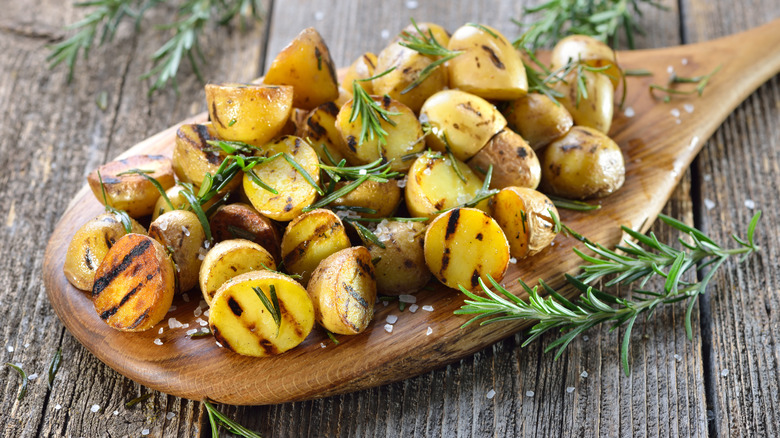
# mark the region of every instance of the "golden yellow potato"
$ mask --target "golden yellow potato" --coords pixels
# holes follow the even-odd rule
[[[334,253],[351,246],[342,222],[336,214],[329,210],[323,209],[317,209],[302,214],[289,223],[282,238],[281,250],[283,265],[288,272],[300,275],[302,284],[306,285],[315,269],[322,260]]]
[[[289,85],[294,88],[293,101],[293,107],[311,110],[326,102],[335,100],[339,96],[336,72],[328,48],[321,36],[314,28],[306,28],[294,40],[279,53],[271,64],[263,80],[264,84],[281,85]]]
[[[165,248],[159,243],[150,237],[137,234],[127,234],[121,238],[111,247],[97,271],[92,291],[93,304],[100,319],[113,328],[122,331],[134,332],[148,330],[164,318],[171,305],[175,289],[175,281],[174,268]]]
[[[324,259],[316,269],[307,288],[314,306],[315,318],[321,326],[333,333],[351,335],[363,332],[369,326],[374,314],[374,304],[376,300],[376,286],[374,268],[371,261],[371,255],[365,247],[353,247],[341,250]]]
[[[327,102],[312,110],[305,118],[297,130],[296,135],[310,143],[323,163],[330,165],[337,165],[344,156],[344,150],[347,148],[345,142],[336,126],[336,118],[339,112],[339,108],[332,102]],[[336,162],[331,162],[330,156]],[[327,147],[327,153],[324,151]]]
[[[365,246],[369,249],[375,269],[377,290],[381,295],[391,295],[412,294],[425,287],[432,275],[426,264],[423,249],[424,237],[427,226],[424,222],[398,221],[383,221],[378,224],[374,233],[378,239],[384,246],[383,248],[367,239],[363,239]]]
[[[347,92],[348,92],[350,100],[352,97],[352,85],[354,80],[366,79],[373,76],[376,72],[377,56],[370,52],[366,52],[355,60],[350,66],[346,72],[343,79],[341,88]],[[372,81],[362,81],[357,83],[369,94],[374,94],[373,90]]]
[[[493,137],[481,150],[468,161],[468,165],[473,169],[486,172],[492,164],[493,168],[490,188],[500,188],[512,186],[535,188],[539,185],[541,174],[540,163],[534,151],[523,138],[510,129],[504,129]]]
[[[506,236],[494,219],[481,210],[469,208],[456,208],[440,215],[431,222],[426,232],[424,240],[424,253],[426,263],[434,276],[447,286],[456,289],[460,286],[472,291],[479,289],[479,278],[489,284],[488,275],[500,282],[506,271],[510,257],[510,248]]]
[[[625,167],[622,152],[616,143],[606,135],[592,128],[574,126],[568,134],[549,145],[543,152],[541,161],[542,169],[542,188],[544,192],[570,199],[580,199],[604,197],[618,190],[625,180]]]
[[[314,322],[314,311],[311,299],[304,288],[294,280],[282,274],[265,270],[243,273],[225,282],[212,300],[209,317],[209,326],[216,340],[221,346],[242,355],[258,357],[265,357],[282,353],[300,344],[312,330]],[[274,305],[272,289],[276,296],[278,307]],[[279,326],[274,319],[274,314],[279,315]]]
[[[69,245],[65,258],[63,270],[67,280],[78,289],[91,292],[97,269],[110,249],[116,241],[127,233],[123,223],[112,213],[104,213],[92,219],[77,230]],[[136,221],[131,218],[131,233],[146,234],[146,230]]]
[[[509,100],[516,99],[526,94],[528,89],[528,85],[526,73],[520,54],[504,36],[495,29],[489,26],[466,24],[455,31],[450,39],[447,49],[454,51],[461,51],[462,54],[449,61],[447,65],[450,88],[456,88],[477,95],[486,99]]]
[[[427,146],[434,150],[445,152],[448,146],[456,158],[462,161],[467,161],[478,152],[497,133],[506,127],[507,123],[503,115],[490,103],[478,96],[458,90],[444,90],[433,95],[424,104],[420,112],[420,121],[429,123],[431,127],[431,132],[426,138]]]
[[[362,207],[376,210],[376,213],[359,213],[363,217],[372,218],[391,217],[401,202],[402,191],[398,184],[398,180],[390,180],[386,182],[378,182],[371,180],[366,180],[355,189],[331,203],[330,206],[343,206]],[[343,181],[336,184],[336,190],[354,182],[352,181]]]
[[[543,194],[533,189],[521,187],[506,187],[489,200],[490,214],[503,230],[509,242],[511,255],[517,259],[533,256],[550,245],[556,235],[553,229],[553,221],[550,211],[558,217],[558,213],[553,203]]]
[[[413,217],[434,217],[439,211],[461,205],[474,199],[482,187],[483,180],[466,165],[456,159],[455,163],[438,153],[428,152],[417,158],[410,169],[405,189],[406,206]],[[453,166],[457,166],[466,181],[461,180]],[[487,200],[479,203],[478,208],[487,209]]]
[[[617,57],[615,51],[605,43],[587,35],[571,35],[560,40],[553,49],[550,60],[552,69],[555,70],[564,66],[571,61],[583,61],[588,65],[595,67],[610,66],[603,73],[607,75],[612,83],[614,88],[616,89],[620,81],[622,73],[617,61]]]
[[[229,83],[225,84],[209,84],[205,86],[207,105],[211,121],[219,137],[224,140],[244,142],[256,146],[262,146],[276,136],[285,126],[290,118],[293,102],[293,87],[284,85],[271,85],[237,84]]]
[[[230,279],[247,272],[267,269],[276,270],[276,264],[272,255],[265,249],[256,243],[242,239],[233,239],[218,243],[206,254],[199,271],[199,286],[205,301],[211,306],[212,301],[221,286]]]
[[[607,135],[612,122],[614,107],[614,90],[608,78],[602,74],[584,70],[581,75],[584,77],[587,96],[578,93],[574,71],[565,78],[566,82],[558,82],[552,87],[564,95],[558,99],[571,115],[575,125],[591,127]]]
[[[509,102],[502,112],[508,122],[508,127],[518,133],[536,151],[547,145],[554,140],[566,134],[573,125],[573,119],[565,107],[545,95],[536,93],[530,93],[525,96]]]
[[[150,224],[149,231],[149,236],[161,243],[170,253],[176,268],[177,285],[180,292],[188,291],[198,284],[198,274],[202,263],[201,252],[205,253],[204,244],[206,238],[204,230],[196,214],[190,211],[174,210],[161,215]]]
[[[170,158],[158,155],[137,155],[105,164],[88,175],[88,183],[93,193],[100,202],[104,204],[103,190],[105,190],[106,198],[109,205],[114,208],[125,211],[129,216],[136,218],[152,214],[156,201],[160,197],[160,193],[151,181],[141,175],[127,172],[135,169],[144,171],[146,175],[157,180],[165,191],[174,185],[175,181]],[[100,183],[101,178],[103,189]]]
[[[174,210],[188,210],[191,208],[189,202],[182,193],[183,190],[186,190],[184,186],[178,184],[165,191],[167,196],[174,208],[172,209],[162,196],[160,196],[155,204],[152,216],[152,222],[164,213]],[[205,212],[221,198],[215,196],[205,203],[200,206]],[[240,178],[233,178],[236,180],[240,183]]]
[[[177,131],[172,161],[173,170],[179,181],[200,186],[204,179],[206,173],[215,174],[226,155],[220,149],[206,143],[211,140],[217,140],[217,133],[211,123],[205,124],[186,124],[179,127]],[[235,179],[236,183],[241,180]]]
[[[241,203],[236,203],[221,206],[210,216],[209,221],[213,239],[218,242],[235,239],[244,239],[259,244],[278,260],[280,256],[280,237],[276,227],[271,220],[262,215],[249,205]]]

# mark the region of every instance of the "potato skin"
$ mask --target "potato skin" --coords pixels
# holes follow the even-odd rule
[[[210,305],[219,288],[230,279],[247,272],[266,269],[276,270],[276,264],[273,257],[266,249],[254,242],[242,239],[233,239],[219,242],[206,254],[199,271],[199,284],[204,300]]]
[[[566,83],[561,81],[554,84],[553,88],[564,95],[558,99],[571,115],[575,125],[591,127],[607,135],[611,126],[614,109],[614,90],[610,81],[605,74],[583,70],[582,75],[585,80],[588,98],[581,96],[578,103],[577,98],[577,84],[573,72],[566,77]]]
[[[175,278],[173,264],[162,245],[150,237],[132,233],[121,237],[109,251],[97,270],[92,292],[92,297],[95,309],[100,319],[113,328],[122,331],[134,332],[148,330],[164,318],[171,305],[175,289]]]
[[[355,60],[350,66],[344,76],[341,88],[349,94],[349,98],[352,98],[353,81],[363,79],[367,79],[375,74],[377,62],[377,57],[374,53],[366,52]],[[362,81],[357,83],[369,94],[374,94],[372,81]]]
[[[544,192],[571,199],[599,198],[609,195],[621,187],[625,179],[625,166],[622,152],[616,143],[606,135],[592,128],[575,126],[568,134],[549,145],[542,154],[542,188]]]
[[[189,211],[175,210],[163,214],[150,224],[149,231],[149,236],[161,243],[166,250],[171,251],[171,255],[175,264],[178,289],[181,293],[187,291],[198,285],[198,275],[202,261],[198,257],[206,239],[204,230],[196,214]]]
[[[186,124],[179,127],[176,134],[172,163],[174,172],[179,181],[200,186],[206,173],[215,173],[224,158],[223,154],[214,150],[207,142],[211,140],[218,140],[217,133],[211,123],[204,124]]]
[[[205,88],[208,111],[214,127],[219,137],[224,140],[245,142],[260,147],[277,135],[285,126],[289,119],[293,105],[293,87],[285,85],[265,85],[227,83],[223,84],[207,84]]]
[[[373,318],[376,298],[376,287],[374,267],[371,261],[371,253],[364,247],[350,247],[337,252],[324,259],[314,272],[307,288],[308,293],[312,300],[317,322],[326,329],[334,333],[349,335],[357,334],[365,331]]]
[[[189,203],[182,193],[185,188],[184,186],[178,184],[166,190],[166,194],[176,210],[180,210],[189,208]],[[155,204],[154,210],[152,214],[152,222],[161,215],[172,210],[171,208],[162,196],[160,196]],[[205,211],[207,210],[221,198],[215,196],[200,207]],[[234,181],[241,181],[237,176]]]
[[[341,134],[336,127],[336,118],[339,112],[339,108],[334,102],[326,102],[308,113],[296,131],[295,135],[308,141],[315,150],[320,158],[325,164],[336,165],[344,157],[346,144]],[[336,161],[332,163],[328,155],[329,154]],[[327,147],[328,153],[323,150]]]
[[[493,137],[468,163],[472,169],[486,171],[493,165],[493,170],[490,188],[501,188],[511,186],[516,186],[534,188],[538,187],[541,177],[540,163],[535,153],[525,140],[513,131],[508,129],[504,129]]]
[[[280,236],[278,230],[271,220],[262,215],[249,205],[241,203],[220,206],[209,219],[212,235],[217,242],[235,239],[239,238],[249,240],[258,244],[271,253],[277,261],[280,256]]]
[[[559,217],[556,207],[545,195],[533,189],[522,187],[506,187],[490,199],[489,203],[491,215],[503,230],[510,244],[510,254],[517,259],[535,255],[550,245],[556,235],[553,229],[553,224],[550,211]]]
[[[96,271],[110,249],[116,242],[120,238],[126,234],[124,226],[113,213],[103,213],[84,224],[75,234],[69,245],[66,255],[63,270],[67,280],[78,289],[91,292],[93,285]],[[131,233],[146,234],[146,230],[135,220],[131,219]]]
[[[426,264],[423,248],[426,224],[419,222],[391,221],[379,222],[374,235],[385,245],[385,249],[369,241],[363,241],[371,254],[371,258],[374,262],[377,290],[381,295],[391,295],[412,294],[423,288],[430,281],[431,273]]]
[[[438,211],[460,205],[473,199],[481,188],[483,183],[482,179],[466,165],[456,159],[455,164],[460,170],[466,181],[461,181],[454,169],[450,159],[437,153],[427,152],[417,158],[410,169],[405,189],[405,199],[407,208],[413,217],[434,217]],[[477,206],[482,209],[487,209],[487,201],[484,201]]]
[[[592,37],[584,35],[570,35],[560,40],[555,46],[551,54],[551,69],[555,70],[565,65],[571,60],[580,60],[593,67],[597,67],[610,66],[603,73],[609,77],[609,78],[615,90],[620,82],[622,72],[618,65],[616,53],[607,44]]]
[[[374,209],[377,212],[372,214],[366,213],[360,213],[362,217],[374,218],[389,217],[395,212],[402,200],[402,191],[398,184],[397,180],[390,180],[386,182],[379,182],[371,180],[366,180],[355,189],[331,203],[334,206],[356,206]],[[353,181],[342,181],[336,184],[336,190],[337,190],[351,183]]]
[[[346,248],[350,247],[350,242],[343,225],[338,216],[330,210],[324,209],[316,209],[299,216],[289,223],[282,238],[281,251],[283,264],[288,271],[295,274],[301,275],[301,283],[306,285],[320,262],[332,254]]]
[[[554,140],[566,134],[574,123],[571,115],[565,107],[545,95],[534,93],[530,93],[525,96],[510,102],[505,106],[502,112],[508,122],[508,127],[518,133],[536,151],[547,145]]]
[[[166,157],[158,155],[137,155],[105,164],[88,175],[89,186],[99,202],[103,203],[103,198],[100,181],[102,179],[108,204],[117,209],[126,211],[134,219],[152,214],[156,202],[160,195],[154,184],[140,174],[120,174],[132,169],[152,171],[146,175],[157,180],[164,190],[171,188],[175,183],[171,160]]]

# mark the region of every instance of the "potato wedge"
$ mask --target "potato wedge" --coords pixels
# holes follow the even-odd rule
[[[242,239],[233,239],[219,242],[206,254],[199,271],[199,284],[204,300],[211,306],[214,297],[222,285],[230,279],[247,272],[268,269],[275,270],[276,266],[273,256],[265,249],[257,243]]]
[[[294,87],[293,100],[293,107],[310,110],[326,102],[335,100],[339,94],[335,68],[327,46],[319,33],[313,28],[307,28],[300,32],[290,44],[280,51],[271,64],[263,80],[264,84],[275,85],[288,85]]]
[[[171,160],[166,157],[158,155],[137,155],[105,164],[88,175],[88,183],[93,193],[100,202],[104,203],[103,192],[104,188],[108,204],[114,208],[125,211],[134,219],[152,214],[156,201],[161,195],[153,183],[143,176],[126,172],[136,169],[147,172],[146,175],[157,180],[164,190],[171,188],[175,183]],[[100,183],[102,177],[103,189]]]
[[[555,70],[564,66],[571,60],[575,61],[580,60],[593,67],[597,67],[610,66],[602,73],[608,76],[613,85],[613,88],[616,89],[621,80],[622,72],[618,64],[616,53],[609,45],[592,37],[585,35],[571,35],[562,39],[555,45],[551,54],[551,69]]]
[[[127,233],[121,221],[113,213],[104,213],[92,219],[76,231],[66,253],[63,270],[67,280],[78,289],[91,292],[93,285],[96,271],[106,255],[116,241]],[[131,219],[131,232],[137,234],[146,234],[146,230],[135,220]]]
[[[364,332],[373,318],[376,298],[376,288],[375,275],[370,252],[364,247],[354,247],[341,250],[324,259],[314,272],[307,288],[313,304],[316,321],[328,331],[339,334],[352,335]]]
[[[385,248],[383,248],[368,240],[364,241],[365,245],[370,251],[375,270],[377,290],[381,295],[391,295],[412,294],[423,288],[430,281],[431,273],[426,264],[423,249],[425,232],[427,225],[421,222],[399,221],[383,221],[378,224],[374,233]]]
[[[235,277],[227,281],[219,290],[212,301],[209,317],[209,327],[220,345],[242,355],[264,357],[279,354],[297,346],[307,337],[314,325],[314,311],[311,299],[304,288],[294,280],[282,274],[264,270],[249,272]],[[273,305],[272,289],[278,299],[278,309]],[[278,310],[279,326],[272,315],[277,314]],[[258,294],[263,294],[266,300],[261,299]],[[263,303],[268,300],[270,308]]]
[[[217,242],[235,239],[245,239],[259,244],[278,260],[280,255],[280,236],[276,227],[271,220],[262,215],[249,205],[241,203],[220,206],[209,219],[212,235]]]
[[[154,210],[152,216],[152,222],[164,213],[174,210],[180,210],[189,209],[190,203],[181,192],[186,188],[183,186],[178,184],[165,191],[174,208],[173,210],[161,195],[155,204]],[[209,209],[213,205],[221,198],[218,197],[214,197],[201,206],[204,211]],[[240,178],[233,178],[236,180],[240,182]]]
[[[301,283],[306,285],[315,269],[322,260],[334,253],[351,246],[350,242],[343,225],[338,216],[330,210],[322,209],[318,209],[302,214],[289,223],[282,237],[281,250],[283,264],[287,271],[301,276]]]
[[[312,110],[298,129],[296,135],[301,138],[306,139],[313,147],[322,161],[327,164],[336,165],[344,156],[344,151],[347,147],[340,133],[336,127],[336,118],[339,112],[339,108],[332,102],[327,102]],[[324,151],[327,147],[327,153]]]
[[[271,140],[284,128],[290,118],[293,102],[293,87],[284,85],[264,85],[228,83],[224,84],[209,84],[205,86],[207,104],[211,122],[219,137],[224,140],[245,142],[259,147]]]
[[[371,180],[366,180],[354,190],[332,202],[330,205],[335,206],[350,207],[362,207],[372,209],[377,213],[361,213],[361,217],[378,218],[392,216],[400,204],[402,199],[402,191],[398,184],[398,180],[390,180],[386,182],[379,182]],[[342,181],[336,184],[336,191],[354,181]]]
[[[198,285],[198,275],[202,261],[201,254],[206,252],[202,249],[206,240],[204,230],[196,214],[190,211],[174,210],[161,215],[149,225],[149,236],[161,243],[170,253],[175,265],[178,291],[185,292]]]
[[[133,332],[148,330],[164,318],[171,305],[175,290],[175,277],[173,263],[162,245],[150,237],[137,234],[127,234],[118,240],[111,248],[97,270],[92,291],[92,297],[95,309],[100,319],[114,329]]]
[[[224,159],[225,154],[220,153],[206,142],[213,140],[218,140],[217,133],[211,123],[204,124],[186,124],[179,127],[176,134],[172,163],[174,172],[179,181],[200,186],[206,173],[215,173]]]
[[[299,215],[305,207],[309,206],[315,201],[318,194],[316,189],[282,156],[272,160],[258,165],[244,175],[243,186],[245,192],[251,203],[256,210],[265,216],[278,221],[288,221]],[[284,136],[264,146],[265,156],[269,157],[280,152],[290,155],[311,177],[315,183],[319,185],[319,159],[313,148],[302,139],[292,136]],[[256,182],[255,177],[278,192],[276,193],[269,191]]]
[[[434,276],[447,286],[456,289],[461,286],[471,291],[479,289],[479,278],[489,284],[488,275],[497,281],[501,281],[507,269],[510,257],[510,246],[504,233],[496,221],[481,210],[469,208],[456,208],[440,215],[431,222],[425,234],[424,243],[425,262]]]
[[[582,75],[584,79],[587,92],[587,98],[578,92],[574,71],[566,77],[566,82],[558,82],[552,87],[564,95],[558,99],[571,115],[575,125],[591,127],[605,134],[609,132],[612,121],[614,109],[614,90],[608,77],[603,74],[589,71],[583,71]]]
[[[533,189],[521,187],[506,187],[490,199],[489,203],[491,215],[501,227],[509,242],[511,255],[517,259],[533,256],[551,244],[557,234],[553,230],[553,222],[550,211],[559,217],[556,207],[545,195]]]
[[[530,93],[525,96],[509,102],[502,112],[508,122],[508,127],[518,133],[522,138],[526,140],[534,151],[538,150],[547,145],[554,140],[566,134],[573,125],[572,117],[564,106],[544,95],[536,93]]]
[[[374,53],[366,52],[355,60],[350,66],[344,75],[341,87],[344,90],[352,97],[352,85],[354,80],[366,79],[374,75],[376,70],[377,61],[377,57]],[[375,94],[373,90],[372,81],[362,81],[357,83],[369,94]]]
[[[406,205],[411,215],[415,217],[434,217],[439,211],[461,205],[474,199],[481,188],[483,183],[482,179],[466,165],[456,159],[454,165],[449,159],[436,152],[426,152],[415,160],[409,172],[405,190]],[[453,166],[458,166],[461,175],[465,178],[465,182],[461,180]],[[487,209],[487,200],[477,205],[481,209]]]
[[[493,137],[476,155],[469,160],[467,164],[473,169],[486,172],[492,164],[493,169],[490,188],[500,188],[512,186],[535,188],[539,185],[541,174],[540,163],[534,151],[523,138],[510,129],[504,129]]]

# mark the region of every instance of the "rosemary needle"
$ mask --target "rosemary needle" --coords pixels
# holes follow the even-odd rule
[[[219,437],[219,427],[222,426],[230,433],[246,438],[262,438],[260,435],[250,430],[230,419],[214,407],[208,400],[204,400],[203,403],[207,410],[208,415],[211,428],[211,433],[213,437]]]
[[[6,362],[5,365],[15,370],[20,376],[22,380],[20,387],[19,393],[16,400],[22,400],[27,393],[28,385],[29,380],[27,374],[18,366],[11,363]]]
[[[50,363],[48,371],[48,384],[49,388],[51,388],[57,373],[59,370],[61,363],[62,353],[62,349],[58,348],[57,352],[55,354]]]
[[[362,144],[367,140],[372,140],[376,139],[380,145],[385,144],[388,133],[381,125],[381,120],[393,126],[397,125],[390,116],[396,116],[402,114],[397,112],[392,112],[384,108],[378,103],[360,86],[359,82],[368,82],[388,74],[394,70],[394,67],[368,78],[354,80],[352,85],[353,91],[353,105],[349,120],[350,124],[354,122],[360,117],[361,129],[361,133],[357,144]],[[384,95],[383,100],[390,101],[390,96]]]
[[[133,399],[125,403],[125,408],[130,408],[152,397],[153,393],[149,392],[151,393],[148,393]]]

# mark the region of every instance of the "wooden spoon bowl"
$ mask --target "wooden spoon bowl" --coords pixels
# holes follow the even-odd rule
[[[218,347],[212,338],[190,339],[184,332],[200,326],[193,312],[201,299],[196,290],[173,301],[176,308],[168,314],[190,327],[169,329],[166,321],[143,333],[121,333],[110,328],[96,316],[89,294],[76,290],[66,280],[62,270],[68,244],[78,228],[104,210],[85,185],[77,194],[55,228],[45,253],[44,278],[51,305],[70,332],[99,359],[120,373],[150,388],[189,399],[211,399],[220,403],[258,405],[303,400],[368,388],[418,375],[471,354],[532,324],[532,320],[460,328],[467,319],[453,314],[463,303],[463,295],[438,285],[417,294],[418,311],[400,313],[396,303],[378,307],[374,321],[368,331],[358,336],[339,336],[340,345],[334,345],[322,331],[317,329],[298,347],[279,356],[262,359],[243,357]],[[623,149],[627,167],[626,183],[620,191],[601,201],[602,209],[590,212],[560,211],[563,221],[584,235],[611,248],[622,240],[620,224],[645,232],[666,203],[682,174],[717,127],[753,90],[780,71],[780,19],[750,31],[701,44],[618,53],[618,60],[625,69],[649,69],[654,76],[629,78],[625,111],[616,115],[610,134]],[[527,297],[515,280],[521,278],[532,285],[540,277],[555,287],[563,286],[563,273],[575,273],[581,260],[572,252],[575,240],[559,236],[551,247],[536,256],[511,266],[504,281],[509,290],[523,298]],[[670,67],[680,76],[695,76],[708,73],[720,65],[720,71],[712,77],[702,97],[674,98],[668,104],[654,98],[647,90],[651,83],[665,84]],[[126,151],[123,156],[139,154],[171,154],[178,125],[161,132]],[[383,329],[384,321],[390,313],[400,316],[391,333]],[[181,123],[205,122],[205,112]],[[563,288],[564,295],[575,296],[574,289]],[[422,310],[428,304],[434,311]]]

